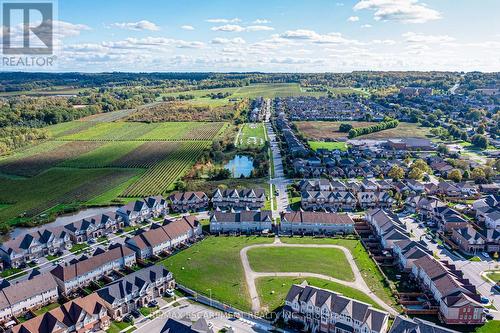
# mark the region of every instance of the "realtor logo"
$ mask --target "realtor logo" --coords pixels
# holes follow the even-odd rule
[[[3,33],[2,35],[3,41],[3,55],[49,55],[53,53],[53,2],[24,2],[4,1],[2,5]]]

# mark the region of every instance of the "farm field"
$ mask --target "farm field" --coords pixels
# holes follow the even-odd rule
[[[300,132],[308,139],[312,141],[331,140],[337,140],[341,138],[347,138],[347,133],[339,132],[339,126],[343,123],[350,123],[354,128],[365,127],[374,124],[373,122],[355,121],[330,122],[326,121],[299,121],[294,123]],[[414,123],[408,123],[400,122],[398,127],[357,137],[355,139],[377,139],[400,138],[411,137],[424,138],[430,135],[429,128],[421,127]]]
[[[195,290],[200,293],[209,296],[211,290],[211,295],[215,299],[232,305],[239,309],[249,311],[251,307],[249,296],[247,289],[242,266],[239,255],[239,251],[244,247],[255,244],[270,243],[274,242],[272,238],[256,237],[209,237],[202,241],[195,244],[189,248],[166,259],[162,262],[165,267],[173,273],[178,283]]]
[[[276,311],[282,306],[283,306],[286,295],[293,284],[302,284],[305,280],[310,285],[340,293],[345,296],[370,304],[376,308],[380,308],[380,306],[376,303],[366,294],[356,289],[344,285],[329,281],[310,277],[293,278],[289,277],[264,277],[256,280],[256,285],[262,307],[266,307],[269,312]]]
[[[354,281],[354,275],[350,266],[342,250],[333,248],[289,248],[284,247],[280,248],[255,248],[248,251],[247,253],[250,264],[253,270],[257,272],[306,272],[322,274],[346,281]]]
[[[322,96],[326,95],[326,92],[308,92],[297,83],[281,83],[273,84],[255,84],[241,87],[219,88],[213,89],[191,90],[179,92],[173,92],[162,94],[161,97],[176,97],[180,95],[192,95],[196,98],[186,101],[195,105],[200,105],[221,106],[230,103],[232,99],[253,98],[260,97],[269,98],[295,96]],[[230,93],[231,95],[227,97],[219,99],[213,99],[208,96],[210,94],[216,94],[219,93]]]
[[[308,143],[311,148],[311,149],[315,151],[319,149],[338,150],[345,151],[347,150],[347,146],[345,142],[338,142],[318,141],[308,141]]]
[[[47,128],[52,138],[18,150],[7,156],[0,157],[0,202],[1,206],[0,225],[32,224],[38,221],[48,222],[59,212],[88,205],[106,205],[123,203],[133,198],[161,194],[172,188],[173,183],[187,172],[203,152],[209,148],[214,138],[219,135],[227,128],[227,124],[222,122],[199,122],[151,123],[112,121],[121,115],[119,110],[118,115],[106,114],[104,119],[95,117],[85,121],[80,120],[54,125]]]
[[[197,141],[199,142],[172,143],[171,150],[163,160],[155,164],[149,169],[134,183],[123,192],[123,196],[129,197],[146,196],[165,193],[181,175],[188,171],[189,168],[192,167],[203,151],[210,147],[210,142],[204,141]]]
[[[359,240],[340,238],[337,239],[327,238],[322,239],[309,237],[282,237],[281,240],[284,243],[318,244],[331,244],[343,246],[350,250],[363,278],[372,291],[386,303],[395,307],[397,303],[393,297],[389,287],[385,285],[385,281],[382,275],[378,269],[374,261],[370,257]]]
[[[265,128],[263,123],[247,123],[243,125],[243,126],[240,134],[238,138],[237,146],[242,149],[249,148],[258,148],[263,147],[266,141]]]
[[[75,95],[89,89],[85,88],[77,88],[62,86],[54,86],[53,89],[37,89],[22,91],[0,92],[0,97],[15,96],[25,95],[28,96],[40,96],[63,95]]]
[[[32,178],[22,179],[9,179],[0,177],[0,202],[10,204],[0,211],[0,225],[7,223],[12,225],[23,220],[23,217],[31,217],[59,204],[72,203],[76,201],[85,201],[89,200],[103,192],[107,191],[134,176],[137,171],[126,169],[75,169],[53,168],[45,172]]]

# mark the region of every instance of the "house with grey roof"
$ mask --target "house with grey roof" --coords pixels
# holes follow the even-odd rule
[[[439,326],[434,323],[418,318],[410,318],[398,315],[395,319],[388,333],[458,333],[458,331],[453,330]]]
[[[160,333],[216,333],[204,317],[199,318],[197,321],[193,322],[187,317],[179,319],[169,318],[161,329]],[[235,331],[231,328],[225,331],[228,333],[232,333]]]
[[[9,266],[13,267],[18,267],[23,263],[51,254],[55,254],[64,249],[69,249],[71,245],[70,237],[67,231],[62,227],[58,227],[54,228],[48,228],[39,230],[35,232],[24,234],[2,243],[0,247],[0,255]]]
[[[124,226],[123,218],[115,212],[107,212],[107,213],[96,215],[72,222],[64,226],[73,242],[78,243],[84,242],[92,238],[97,238],[107,234],[116,232],[120,228]]]
[[[283,316],[285,323],[296,322],[304,325],[304,329],[312,333],[321,332],[358,332],[385,333],[388,329],[389,313],[376,309],[370,305],[342,295],[332,291],[311,286],[305,282],[300,285],[292,285],[285,299],[285,305],[283,309]]]
[[[3,287],[0,291],[0,323],[7,321],[13,317],[21,315],[28,311],[37,309],[49,304],[57,301],[59,294],[56,282],[50,273],[36,275],[27,280],[22,281]]]
[[[213,193],[211,201],[214,209],[217,210],[253,210],[260,209],[264,206],[266,199],[265,190],[261,188],[255,189],[224,189],[226,190],[216,189]]]
[[[188,191],[186,192],[176,192],[170,195],[169,198],[171,205],[172,211],[177,212],[183,212],[204,210],[208,209],[209,199],[206,193],[199,191]]]
[[[228,212],[214,211],[210,217],[210,233],[260,233],[264,231],[271,231],[273,226],[272,213],[271,211],[252,211]]]
[[[167,289],[171,289],[175,287],[175,281],[172,274],[162,266],[154,265],[142,269],[113,282],[98,290],[97,293],[103,301],[113,319],[121,318],[132,310],[141,308],[158,297],[162,297]]]
[[[473,227],[469,225],[465,228],[453,229],[452,232],[451,238],[455,244],[459,246],[461,250],[465,252],[465,253],[474,254],[478,252],[484,252],[486,244],[486,240],[484,236],[473,228]]]

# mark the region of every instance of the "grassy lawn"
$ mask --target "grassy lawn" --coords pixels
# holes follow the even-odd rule
[[[359,269],[365,281],[372,291],[384,301],[388,304],[395,306],[397,304],[388,285],[387,286],[382,275],[379,271],[376,265],[362,245],[359,240],[337,238],[339,239],[325,238],[321,239],[308,237],[282,237],[281,240],[284,243],[320,244],[333,244],[343,246],[350,250]]]
[[[266,141],[265,128],[264,123],[248,123],[244,124],[238,139],[237,147],[242,149],[251,148],[258,148],[263,147]]]
[[[139,309],[139,311],[142,315],[146,317],[148,316],[159,308],[158,306],[154,307],[143,307]]]
[[[319,149],[338,150],[345,151],[347,150],[347,146],[345,142],[334,142],[314,141],[308,141],[309,146],[315,151]]]
[[[268,311],[274,311],[284,304],[284,300],[290,288],[294,284],[301,284],[305,279],[310,285],[330,290],[343,294],[343,295],[372,305],[380,310],[380,306],[373,301],[370,297],[359,290],[336,283],[320,279],[307,277],[301,278],[279,277],[266,277],[257,279],[256,284],[262,306],[267,307]]]
[[[246,311],[250,310],[251,306],[245,280],[239,252],[242,248],[253,244],[268,243],[272,243],[274,239],[259,237],[242,237],[209,237],[187,249],[176,254],[162,261],[163,265],[174,274],[177,282],[202,294],[210,296],[210,292],[214,299],[227,303]]]
[[[58,303],[53,303],[48,305],[47,305],[39,309],[34,311],[35,315],[41,315],[47,312],[56,308],[60,307],[60,304]]]
[[[495,282],[500,282],[500,271],[494,271],[496,272],[491,272],[487,273],[487,277],[494,281]]]
[[[290,248],[257,248],[249,250],[248,255],[249,261],[253,270],[259,272],[308,272],[322,274],[343,280],[350,281],[354,281],[354,275],[348,262],[342,250],[331,248]]]
[[[105,332],[110,333],[118,333],[123,330],[127,328],[130,328],[131,330],[132,323],[122,322],[112,321],[110,325],[110,328]]]
[[[500,321],[498,320],[497,320],[488,321],[488,322],[482,326],[478,327],[474,332],[475,333],[496,333],[500,332]]]
[[[22,271],[22,269],[18,268],[10,268],[3,270],[0,274],[0,275],[2,278],[6,278],[14,274],[18,273]],[[20,274],[16,276],[20,276],[24,274]]]
[[[70,252],[75,253],[81,252],[86,249],[90,247],[87,243],[81,243],[79,244],[74,244],[70,250]]]

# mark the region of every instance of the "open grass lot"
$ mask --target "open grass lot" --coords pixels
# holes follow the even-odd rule
[[[345,151],[347,150],[347,146],[345,142],[335,142],[315,141],[308,141],[309,146],[315,151],[319,149],[338,150]]]
[[[0,92],[0,97],[15,96],[25,95],[28,96],[40,96],[63,95],[75,95],[89,89],[83,88],[77,88],[62,86],[55,86],[50,89],[37,89],[22,91]]]
[[[351,124],[354,128],[363,127],[369,126],[373,124],[372,122],[355,121],[351,122],[321,121],[298,121],[294,123],[299,131],[308,139],[312,141],[345,138],[347,137],[347,133],[343,132],[339,132],[339,128],[341,123],[347,123]]]
[[[299,278],[283,277],[265,277],[256,280],[256,285],[262,306],[267,308],[269,312],[275,311],[279,309],[279,307],[283,306],[286,295],[293,284],[301,284],[305,280],[310,285],[340,293],[345,296],[370,304],[376,308],[380,308],[380,306],[376,303],[367,295],[359,290],[336,283],[320,279],[308,277]]]
[[[369,126],[375,124],[372,122],[357,121],[341,122],[315,121],[299,121],[294,123],[300,132],[308,139],[312,141],[331,140],[335,140],[341,138],[347,138],[347,133],[339,132],[339,126],[343,123],[349,123],[355,128]],[[430,136],[429,128],[421,127],[414,123],[408,123],[400,122],[398,127],[357,137],[355,139],[377,139],[400,138],[410,137],[423,138]]]
[[[354,275],[348,262],[342,250],[333,248],[289,248],[283,247],[281,248],[255,248],[248,251],[248,256],[250,264],[253,270],[257,272],[308,272],[322,274],[343,280],[350,281],[354,281]]]
[[[247,289],[242,266],[239,255],[239,251],[243,248],[253,244],[272,243],[273,238],[253,237],[245,237],[209,237],[187,249],[182,251],[163,261],[164,266],[173,273],[178,283],[195,290],[202,294],[210,296],[210,292],[213,298],[232,305],[242,310],[250,310],[251,305]]]
[[[242,149],[249,148],[258,148],[263,147],[266,141],[265,128],[263,123],[248,123],[243,125],[240,135],[238,138],[237,146]]]
[[[376,266],[375,262],[369,257],[369,255],[362,245],[359,240],[338,238],[337,239],[327,238],[297,237],[281,237],[281,241],[284,243],[320,244],[333,244],[343,246],[350,250],[359,269],[365,281],[372,291],[385,302],[390,305],[395,306],[397,301],[393,298],[390,288],[386,285],[383,277]]]

